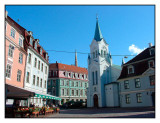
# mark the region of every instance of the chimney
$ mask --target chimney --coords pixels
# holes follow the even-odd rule
[[[6,19],[8,15],[8,11],[5,11],[5,17]]]
[[[149,48],[153,47],[152,46],[152,43],[149,43]]]

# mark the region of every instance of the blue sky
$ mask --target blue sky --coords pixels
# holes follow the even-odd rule
[[[102,34],[106,41],[109,45],[109,49],[112,55],[135,55],[144,49],[148,47],[148,43],[152,43],[154,46],[154,6],[6,6],[6,10],[8,11],[8,15],[16,21],[16,23],[19,18],[19,24],[29,31],[32,31],[34,38],[40,40],[40,45],[46,50],[52,50],[74,52],[76,48],[77,52],[89,53],[90,49],[89,45],[90,45],[93,39],[95,30],[96,22],[96,14],[98,14],[99,22]],[[48,51],[50,59],[50,63],[54,63],[57,61],[61,63],[68,64],[74,64],[75,58],[75,53],[70,53]],[[87,68],[87,54],[81,54],[77,53],[78,61],[78,66]],[[113,64],[121,65],[123,56],[112,56],[113,60]],[[126,62],[134,57],[131,56],[124,60]]]

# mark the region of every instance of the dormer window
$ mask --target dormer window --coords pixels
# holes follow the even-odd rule
[[[148,61],[149,67],[150,69],[150,67],[154,67],[154,62],[155,61],[152,60]]]
[[[30,45],[34,44],[33,43],[33,39],[31,37],[30,39]]]
[[[42,48],[40,48],[40,53],[42,56]]]
[[[37,42],[35,42],[35,47],[34,47],[37,51]]]
[[[48,56],[46,52],[46,59],[48,59]]]
[[[129,66],[128,69],[128,74],[130,74],[134,73],[134,67],[133,66]]]
[[[150,49],[150,55],[154,55],[155,53],[155,49],[151,48],[153,49]]]

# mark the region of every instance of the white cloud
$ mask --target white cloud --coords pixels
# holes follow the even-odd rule
[[[129,47],[129,51],[133,54],[138,54],[144,50],[146,48],[142,49],[139,48],[133,44],[130,46]]]

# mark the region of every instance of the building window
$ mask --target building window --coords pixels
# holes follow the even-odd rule
[[[79,95],[83,96],[83,90],[81,90],[81,94]]]
[[[53,86],[56,86],[56,80],[53,80]]]
[[[125,89],[129,89],[129,81],[127,80],[125,81],[124,82],[124,87]]]
[[[61,85],[64,86],[64,80],[61,80]]]
[[[28,63],[31,64],[31,54],[29,53],[28,59]]]
[[[26,82],[29,83],[29,79],[30,73],[28,71],[26,77]]]
[[[95,55],[96,59],[98,54],[97,53],[97,49],[95,52]]]
[[[38,61],[38,68],[40,71],[40,61]]]
[[[45,79],[45,83],[44,87],[45,89],[47,85],[45,84],[47,84]]]
[[[22,74],[21,70],[18,70],[17,73],[17,81],[20,82],[21,80],[21,72]]]
[[[36,76],[34,74],[33,76],[33,85],[35,85],[35,80]]]
[[[87,83],[85,83],[85,87],[87,88]]]
[[[11,65],[7,64],[6,71],[6,77],[9,78],[11,77]]]
[[[42,87],[42,80],[41,78],[40,87]]]
[[[35,42],[35,47],[34,47],[37,51],[37,42]]]
[[[48,60],[48,56],[46,52],[46,60]]]
[[[72,96],[74,96],[74,90],[72,90]]]
[[[130,95],[128,93],[126,96],[125,94],[126,104],[130,104]]]
[[[154,55],[155,54],[155,50],[154,49],[150,49],[150,55]]]
[[[20,36],[19,41],[19,46],[22,47],[23,47],[23,40]]]
[[[74,82],[72,80],[72,87],[74,87]]]
[[[37,77],[37,86],[39,86],[39,77]]]
[[[47,74],[47,65],[45,68],[45,74]]]
[[[78,96],[78,90],[76,90],[76,96]]]
[[[40,54],[42,55],[42,47],[40,50]]]
[[[15,38],[15,33],[16,33],[15,29],[11,28],[11,37]]]
[[[87,91],[85,89],[85,96],[87,96]]]
[[[78,87],[78,82],[76,82],[76,87]]]
[[[134,69],[133,66],[129,66],[128,69],[128,74],[130,74],[134,73]]]
[[[66,86],[69,86],[69,81],[67,81],[66,84]]]
[[[19,53],[19,63],[22,64],[23,60],[23,54],[21,53]]]
[[[96,84],[98,84],[98,72],[97,71],[95,72],[96,76],[95,74],[96,80]]]
[[[104,57],[103,52],[103,50],[101,50],[101,57]]]
[[[62,96],[64,96],[64,89],[62,89]]]
[[[152,60],[148,62],[149,66],[150,67],[154,67],[154,61]]]
[[[81,88],[83,86],[83,82],[81,82]]]
[[[52,90],[52,94],[55,95],[56,95],[56,88],[53,87]]]
[[[43,73],[43,62],[41,65],[41,70]]]
[[[9,47],[8,56],[13,57],[14,46],[10,44]]]
[[[37,58],[35,58],[34,67],[38,66],[37,65]]]
[[[30,39],[30,45],[34,44],[33,43],[33,39],[31,37]]]
[[[149,76],[150,82],[151,87],[152,86],[155,85],[155,75],[151,75],[153,76]]]
[[[143,94],[139,93],[137,95],[136,93],[137,99],[137,103],[142,103],[142,95]]]
[[[69,97],[69,89],[67,89],[67,94]]]
[[[92,80],[94,86],[94,72],[92,72]]]
[[[93,52],[93,60],[95,57],[95,52]]]
[[[141,79],[137,78],[135,80],[135,86],[136,88],[140,88],[141,86],[140,80]]]
[[[104,57],[106,57],[106,51],[104,51]]]

